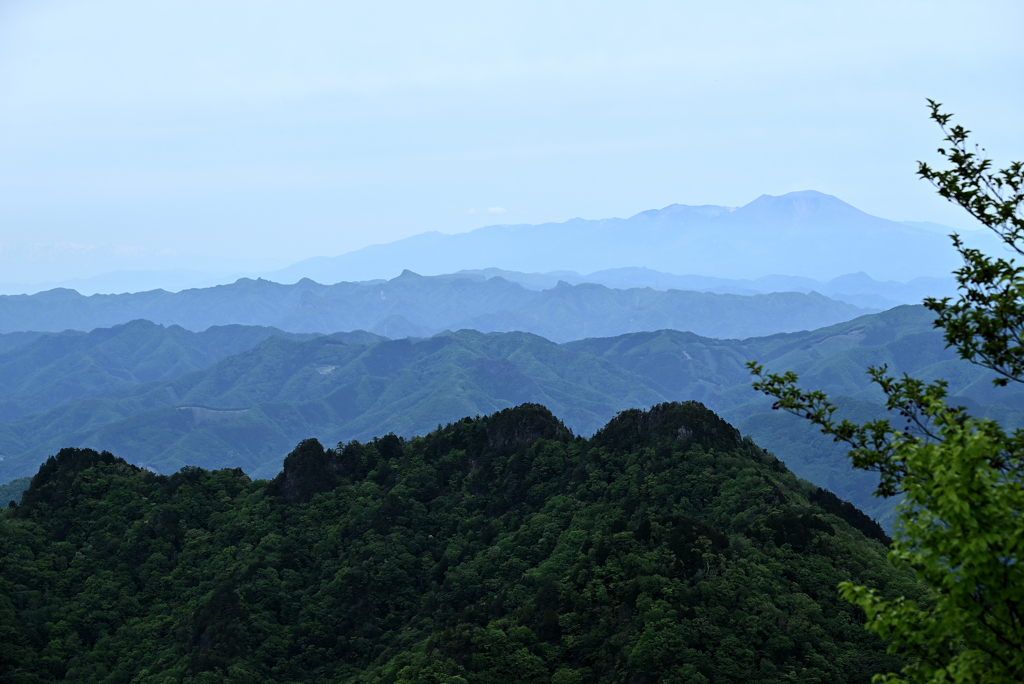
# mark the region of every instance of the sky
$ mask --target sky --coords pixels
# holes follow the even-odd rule
[[[1001,163],[1024,157],[1020,114],[1024,100],[1024,4],[1018,1],[596,2],[349,2],[229,0],[113,1],[0,0],[0,283],[39,283],[87,277],[115,270],[180,269],[238,273],[271,270],[311,256],[329,256],[427,231],[454,233],[498,223],[534,223],[629,215],[675,203],[741,206],[761,195],[811,189],[832,194],[871,214],[897,220],[932,221],[963,229],[975,226],[915,175],[917,160],[935,161],[941,134],[927,116],[926,97],[941,101]]]

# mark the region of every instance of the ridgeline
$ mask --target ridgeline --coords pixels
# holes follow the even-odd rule
[[[864,631],[862,614],[838,598],[835,586],[844,579],[869,584],[892,596],[919,594],[915,581],[885,562],[885,533],[855,508],[795,477],[782,463],[696,401],[622,412],[590,439],[578,438],[546,409],[532,403],[452,424],[410,441],[391,435],[328,449],[306,439],[285,459],[283,471],[274,480],[251,480],[240,469],[208,471],[191,466],[166,477],[138,468],[106,452],[65,448],[41,467],[19,504],[0,513],[0,678],[5,681],[188,682],[635,682],[862,682],[900,665],[877,637]]]

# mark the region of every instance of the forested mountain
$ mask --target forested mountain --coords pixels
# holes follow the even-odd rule
[[[0,420],[8,420],[64,404],[117,393],[142,383],[169,380],[191,371],[208,367],[222,359],[249,349],[272,336],[306,340],[312,335],[288,333],[273,328],[246,326],[213,326],[198,334],[176,326],[164,328],[142,320],[110,328],[99,328],[87,333],[72,330],[61,333],[0,334]]]
[[[0,424],[0,471],[4,480],[32,473],[46,456],[65,446],[92,446],[117,452],[131,451],[134,462],[167,473],[186,465],[242,467],[256,477],[272,477],[280,468],[282,458],[292,444],[307,436],[317,436],[329,443],[391,432],[411,437],[466,415],[484,414],[527,401],[541,402],[565,415],[575,429],[590,435],[619,410],[658,403],[668,398],[654,382],[587,354],[568,350],[542,338],[524,333],[486,334],[467,330],[419,340],[347,341],[343,335],[319,336],[305,341],[271,338],[250,350],[166,382],[141,384],[115,395],[62,406]]]
[[[325,451],[314,439],[300,443],[273,482],[251,480],[241,471],[188,468],[169,476],[154,475],[107,454],[69,449],[47,460],[18,507],[0,512],[0,666],[12,681],[258,682],[617,682],[746,683],[759,682],[860,683],[901,665],[877,637],[865,631],[858,610],[839,599],[835,586],[842,579],[869,584],[889,596],[922,594],[912,577],[886,564],[882,532],[854,508],[795,478],[784,465],[695,401],[624,412],[589,439],[577,438],[543,407],[526,405],[484,418],[466,419],[409,442],[392,435]]]
[[[344,282],[324,286],[306,279],[292,286],[245,278],[229,285],[171,293],[160,290],[133,294],[82,296],[71,290],[53,290],[32,295],[0,296],[0,332],[90,330],[140,319],[201,331],[213,326],[232,324],[271,326],[291,332],[332,332],[366,330],[386,337],[427,336],[446,330],[473,328],[484,332],[517,330],[536,333],[556,341],[665,328],[688,330],[704,335],[737,338],[816,328],[855,318],[866,310],[813,293],[788,292],[746,296],[644,288],[621,290],[591,284],[561,285],[539,292],[499,277],[489,278],[476,274],[424,277],[408,271],[390,281]]]
[[[16,479],[4,484],[0,484],[0,506],[5,506],[12,501],[16,503],[20,502],[23,492],[29,488],[31,478],[27,476],[25,477]]]
[[[408,438],[462,417],[486,414],[524,402],[542,403],[560,415],[576,434],[590,435],[620,410],[674,400],[699,399],[780,457],[800,476],[828,488],[884,521],[893,503],[870,497],[876,483],[873,474],[851,470],[843,449],[796,418],[768,410],[769,401],[752,390],[744,363],[755,358],[773,369],[796,369],[808,385],[828,391],[852,418],[879,415],[881,398],[864,373],[866,363],[888,363],[892,372],[950,379],[952,396],[977,412],[1016,426],[1024,394],[1013,388],[992,389],[986,371],[957,359],[931,325],[932,317],[923,307],[906,306],[815,331],[741,340],[717,340],[672,330],[581,340],[560,345],[525,333],[491,334],[463,330],[426,339],[386,340],[362,332],[290,340],[275,336],[203,369],[66,404],[63,392],[50,393],[31,387],[33,397],[49,397],[53,405],[40,412],[0,423],[0,483],[33,473],[46,456],[66,446],[85,446],[127,454],[134,462],[167,474],[185,465],[243,468],[254,477],[273,477],[289,447],[305,437],[317,437],[327,443],[394,432]],[[182,333],[141,322],[121,328],[121,335],[179,338]],[[81,362],[97,371],[83,377],[105,378],[104,366],[113,357],[101,354]],[[240,340],[251,340],[264,333],[237,328]],[[153,360],[137,359],[139,367],[165,365],[154,352]],[[152,342],[155,351],[176,347]],[[115,330],[102,333],[116,340]]]

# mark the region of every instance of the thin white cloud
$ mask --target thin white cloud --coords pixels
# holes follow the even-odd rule
[[[499,206],[490,207],[486,210],[490,214],[503,214],[508,213],[506,209]]]

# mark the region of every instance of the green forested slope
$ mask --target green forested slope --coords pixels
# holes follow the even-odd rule
[[[868,682],[872,674],[899,666],[850,605],[838,600],[836,583],[850,578],[892,595],[917,595],[915,582],[885,563],[880,531],[854,509],[797,480],[781,463],[698,403],[626,411],[590,439],[576,438],[542,407],[527,405],[484,418],[464,420],[411,442],[390,436],[326,451],[312,439],[299,444],[274,482],[252,481],[240,471],[188,469],[162,477],[105,454],[67,449],[43,465],[18,508],[0,513],[0,670],[6,681],[187,682],[237,681],[450,682]]]
[[[134,462],[167,473],[187,464],[209,468],[241,467],[256,477],[273,477],[291,445],[312,435],[328,443],[392,432],[409,438],[465,416],[490,413],[522,402],[542,403],[557,413],[576,434],[590,435],[620,410],[672,400],[697,399],[717,411],[787,463],[798,475],[832,490],[878,518],[889,514],[892,502],[874,499],[875,475],[850,469],[842,448],[793,417],[768,410],[769,401],[751,390],[744,362],[755,358],[774,370],[796,369],[807,385],[829,391],[850,418],[864,419],[880,413],[879,399],[863,370],[869,363],[888,363],[892,372],[951,379],[951,394],[974,410],[1016,426],[1024,394],[1015,388],[993,389],[985,370],[954,358],[922,307],[901,307],[820,330],[743,340],[718,340],[672,330],[582,340],[561,345],[524,333],[488,334],[464,330],[427,339],[383,340],[367,333],[348,333],[303,340],[272,338],[206,368],[160,382],[136,384],[116,393],[56,407],[0,424],[0,482],[33,473],[47,456],[66,446],[84,446],[130,454]],[[113,376],[108,355],[86,356],[90,366]],[[135,362],[140,367],[154,364],[141,353]],[[174,329],[152,328],[170,338]],[[174,345],[151,344],[156,351]],[[238,328],[243,337],[252,329]]]
[[[795,370],[803,386],[828,392],[840,407],[840,416],[861,422],[884,415],[883,397],[864,371],[868,365],[888,364],[890,372],[928,379],[947,378],[952,399],[970,408],[976,414],[996,418],[1011,428],[1021,425],[1024,391],[1018,388],[993,388],[990,371],[957,358],[955,351],[946,349],[941,331],[933,329],[933,315],[921,306],[903,306],[818,330],[737,341],[705,339],[669,330],[566,343],[566,349],[590,353],[619,367],[658,382],[670,398],[699,399],[786,462],[800,476],[836,492],[890,525],[894,501],[872,498],[878,479],[873,473],[850,470],[845,447],[832,441],[798,418],[770,410],[771,400],[752,391],[745,361],[757,360],[773,371]]]
[[[670,330],[575,341],[563,345],[566,349],[589,353],[639,374],[658,379],[671,390],[684,391],[710,403],[738,406],[751,399],[764,399],[751,392],[735,393],[750,378],[744,362],[755,358],[773,369],[793,369],[814,388],[864,401],[878,401],[882,396],[865,372],[866,365],[887,363],[897,373],[907,372],[924,378],[945,377],[950,381],[950,393],[978,407],[995,401],[1007,406],[1024,406],[1024,391],[1003,392],[992,388],[989,371],[958,359],[954,351],[946,349],[941,332],[932,326],[934,315],[921,306],[900,306],[880,313],[863,316],[847,322],[815,330],[739,340],[710,339]]]
[[[277,337],[207,368],[167,382],[140,385],[119,397],[78,403],[0,424],[0,450],[9,455],[0,464],[0,472],[11,478],[31,473],[46,456],[65,446],[84,446],[132,453],[136,463],[169,473],[185,465],[242,467],[259,477],[272,477],[280,468],[282,455],[298,440],[314,434],[329,443],[393,431],[404,436],[424,434],[439,425],[465,416],[488,413],[530,400],[564,413],[575,430],[591,434],[619,410],[661,402],[669,398],[650,381],[592,356],[572,352],[539,337],[521,333],[487,335],[471,330],[422,340],[400,340],[348,345],[344,336],[323,336],[301,342]]]
[[[6,506],[11,500],[16,503],[20,502],[23,493],[29,486],[31,477],[22,477],[5,484],[0,484],[0,506]]]
[[[226,357],[245,351],[273,336],[303,339],[311,335],[289,333],[273,328],[233,325],[212,327],[197,334],[177,326],[163,327],[144,320],[137,320],[110,328],[95,329],[88,333],[70,330],[59,333],[0,334],[0,420],[8,420],[61,405],[117,393],[143,383],[169,380],[188,372],[208,367]]]

